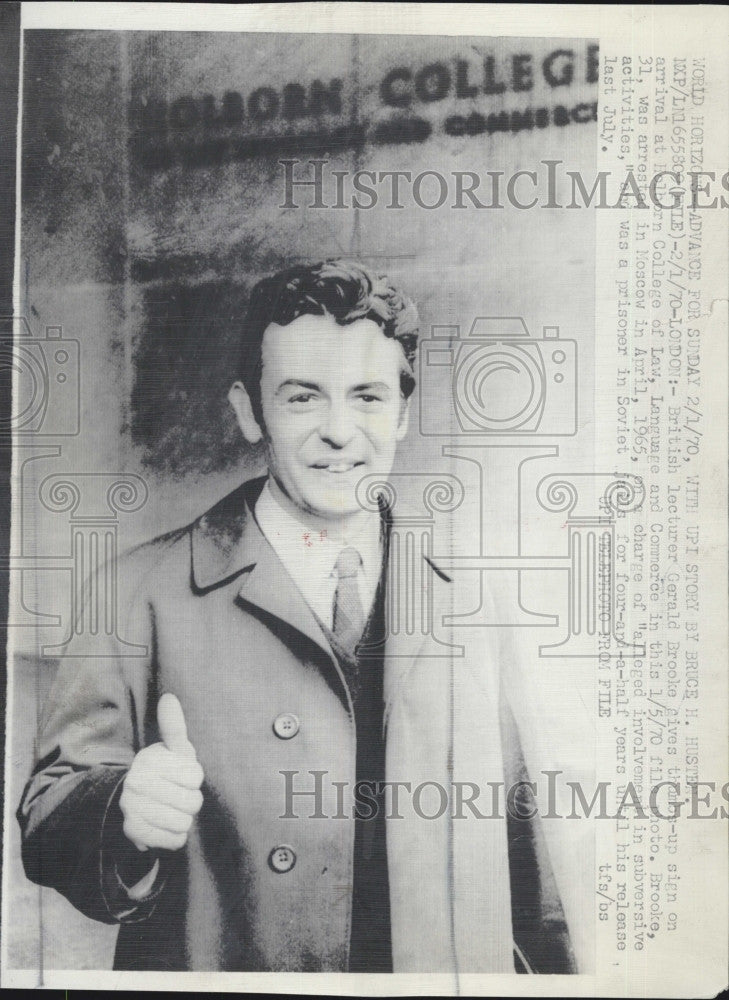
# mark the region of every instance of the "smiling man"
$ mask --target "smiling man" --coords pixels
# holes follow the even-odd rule
[[[228,394],[247,442],[264,445],[269,474],[237,489],[190,526],[145,544],[119,562],[120,641],[110,636],[107,657],[64,659],[43,722],[41,758],[19,808],[26,872],[32,880],[54,886],[90,917],[122,924],[114,963],[118,969],[337,970],[391,971],[393,965],[384,808],[372,820],[336,821],[335,786],[385,780],[383,673],[384,610],[388,536],[386,511],[363,510],[356,489],[365,475],[385,481],[408,425],[418,321],[416,308],[387,281],[357,264],[332,261],[282,272],[255,285],[243,326],[240,377]],[[312,819],[285,822],[283,771],[306,775],[318,771],[327,775],[327,787]]]
[[[268,474],[243,484],[192,524],[137,548],[118,564],[118,635],[107,636],[106,655],[78,648],[62,661],[39,735],[39,759],[19,808],[25,871],[33,881],[56,888],[87,916],[121,925],[115,957],[116,969],[264,971],[471,972],[574,972],[570,939],[543,835],[526,802],[526,817],[483,814],[473,802],[474,780],[517,788],[529,785],[517,725],[500,679],[510,657],[490,628],[435,638],[434,628],[453,616],[455,584],[425,551],[418,553],[380,492],[378,506],[364,501],[391,473],[397,446],[407,432],[418,321],[416,309],[388,280],[355,263],[330,261],[289,269],[255,285],[242,329],[239,374],[228,395],[246,441],[264,448]],[[420,793],[457,786],[455,801],[435,808]],[[415,789],[414,808],[399,810],[394,788]]]

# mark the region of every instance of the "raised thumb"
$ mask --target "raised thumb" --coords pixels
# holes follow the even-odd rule
[[[187,730],[182,707],[177,697],[170,693],[164,693],[159,700],[157,708],[157,718],[161,738],[166,748],[171,751],[187,751],[190,747],[187,736]]]

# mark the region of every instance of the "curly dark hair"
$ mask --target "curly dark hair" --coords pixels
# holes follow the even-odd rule
[[[260,386],[262,366],[261,348],[265,330],[272,322],[285,327],[301,315],[331,315],[341,327],[361,319],[371,319],[380,326],[384,334],[400,343],[407,363],[401,374],[401,393],[406,400],[415,388],[414,363],[418,343],[419,319],[415,304],[392,284],[386,276],[373,272],[360,263],[339,259],[330,259],[307,265],[296,265],[262,280],[253,287],[243,327],[239,370],[241,379],[249,395],[256,420],[263,425]]]

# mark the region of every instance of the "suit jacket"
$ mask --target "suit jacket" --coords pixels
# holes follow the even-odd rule
[[[307,971],[347,970],[355,821],[341,818],[336,782],[353,788],[356,756],[354,720],[346,683],[323,631],[250,514],[264,480],[245,483],[191,525],[141,546],[118,561],[118,620],[100,655],[97,636],[92,656],[84,652],[84,634],[76,635],[60,667],[42,724],[38,762],[19,807],[25,871],[31,880],[56,888],[87,916],[121,925],[114,968]],[[503,694],[495,629],[463,647],[439,627],[458,602],[457,588],[427,555],[417,555],[404,594],[390,586],[390,620],[384,652],[388,779],[422,787],[418,815],[407,796],[387,823],[394,971],[448,972],[513,972],[511,912],[505,822],[439,814],[436,783],[447,789],[455,779],[483,784],[518,772],[503,731]],[[205,773],[204,803],[182,851],[160,853],[160,871],[150,894],[140,901],[131,900],[123,876],[131,848],[121,832],[120,789],[133,757],[142,747],[159,740],[155,705],[166,690],[181,700],[191,740]],[[300,727],[293,738],[280,738],[276,721],[284,714],[294,714]],[[410,542],[392,521],[399,566],[404,564]],[[295,817],[286,818],[286,782],[299,794],[290,799]],[[310,818],[317,802],[323,816]],[[286,847],[284,865],[276,849]]]

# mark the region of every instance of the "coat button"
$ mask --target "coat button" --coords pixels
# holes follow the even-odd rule
[[[294,866],[296,862],[296,855],[292,848],[286,845],[281,845],[272,849],[269,855],[269,864],[273,871],[280,873],[285,873],[291,870]]]
[[[273,730],[277,737],[286,740],[290,739],[297,735],[300,727],[298,718],[293,713],[282,713],[273,721]]]

